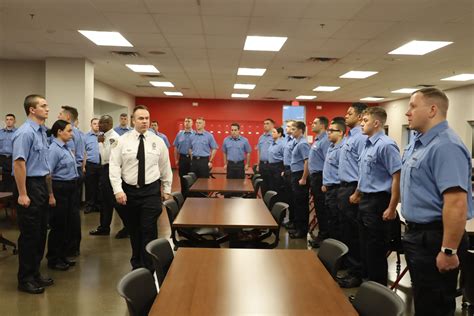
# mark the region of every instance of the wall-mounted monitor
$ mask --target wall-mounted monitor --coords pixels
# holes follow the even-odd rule
[[[283,118],[282,122],[284,122],[288,120],[294,120],[306,122],[306,119],[305,106],[299,106],[285,105],[284,104],[282,114],[283,112]]]

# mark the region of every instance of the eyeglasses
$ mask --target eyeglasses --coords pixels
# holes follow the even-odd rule
[[[341,130],[335,129],[327,129],[327,132],[333,133],[334,132],[343,132]]]

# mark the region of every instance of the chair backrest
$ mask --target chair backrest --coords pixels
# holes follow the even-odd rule
[[[275,248],[278,246],[280,237],[280,230],[286,215],[286,211],[288,210],[289,206],[287,203],[282,202],[278,202],[273,205],[273,206],[271,210],[271,213],[278,225],[278,228],[273,230],[272,231],[275,236],[275,241],[271,244],[271,248]]]
[[[254,164],[252,167],[252,168],[254,172],[255,175],[257,172],[257,168],[258,164]]]
[[[463,290],[463,297],[470,305],[474,304],[474,251],[469,249],[464,257],[463,265],[461,267],[461,287]]]
[[[178,205],[178,209],[182,209],[181,208],[184,203],[184,199],[185,201],[183,194],[180,192],[172,192],[171,194],[173,198],[177,203]]]
[[[252,177],[252,184],[257,178],[261,178],[261,174],[257,173],[255,173]]]
[[[174,199],[172,201],[171,199],[163,202],[164,207],[165,206],[167,213],[171,230],[171,234],[170,238],[173,238],[173,241],[175,237],[174,232],[175,234],[175,229],[173,229],[172,223],[173,223],[175,219],[179,212],[178,204],[177,203]]]
[[[275,197],[276,197],[278,193],[275,191],[270,190],[266,192],[263,198],[264,202],[270,211],[275,203]]]
[[[190,188],[194,182],[193,181],[191,176],[189,175],[185,175],[184,174],[183,179],[185,182],[186,193],[185,191],[184,194],[186,195],[188,193]]]
[[[260,188],[263,181],[263,179],[259,178],[255,180],[253,184],[254,188],[254,193],[256,198],[258,196],[258,192]]]
[[[188,172],[187,175],[191,176],[193,182],[191,183],[193,183],[197,180],[197,176],[196,173],[192,172]]]
[[[130,316],[143,316],[148,314],[155,299],[157,294],[154,278],[150,271],[144,268],[139,268],[128,273],[120,280],[117,286],[118,293],[125,299]]]
[[[403,315],[405,307],[404,301],[394,292],[387,287],[372,281],[367,281],[361,285],[352,303],[354,307],[361,316],[377,316],[381,315],[388,316],[399,316]]]
[[[336,279],[337,272],[339,268],[342,257],[348,252],[348,248],[345,244],[340,241],[333,239],[329,238],[324,240],[321,244],[319,249],[318,256],[321,261],[331,275]]]
[[[146,251],[151,255],[155,269],[157,275],[158,283],[161,286],[172,262],[174,258],[174,254],[170,244],[168,240],[164,238],[154,240],[150,241],[146,246]]]

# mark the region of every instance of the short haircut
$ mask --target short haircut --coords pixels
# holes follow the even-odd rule
[[[10,113],[8,114],[7,115],[6,113],[5,118],[8,117],[14,117],[12,118],[16,119],[15,115]]]
[[[68,112],[71,117],[71,121],[74,122],[78,119],[78,112],[76,108],[74,107],[65,105],[65,106],[60,107],[64,110],[62,111]]]
[[[302,121],[295,121],[294,124],[295,128],[302,130],[303,132],[304,133],[306,129],[306,124]]]
[[[368,107],[363,113],[363,115],[369,115],[380,121],[381,125],[384,125],[387,119],[387,115],[386,111],[382,107],[376,106],[374,107]]]
[[[53,125],[51,129],[51,135],[54,135],[52,136],[57,137],[58,135],[58,131],[60,130],[64,131],[68,124],[69,126],[70,124],[70,123],[64,120],[57,120]]]
[[[329,122],[329,121],[327,117],[323,116],[320,116],[316,118],[319,120],[320,124],[324,125],[327,130]]]
[[[288,124],[288,123],[292,124],[296,121],[292,119],[288,119],[290,120],[286,120],[285,123]]]
[[[263,120],[265,121],[263,122],[267,121],[271,122],[274,126],[275,122],[272,118],[267,118]]]
[[[185,120],[188,119],[193,120],[193,118],[189,116],[184,118]]]
[[[155,124],[159,125],[157,121],[156,120],[152,120],[151,123],[157,123]]]
[[[26,96],[24,102],[24,109],[27,116],[29,115],[29,109],[32,108],[36,108],[36,107],[38,103],[38,99],[44,99],[46,98],[41,95],[37,94],[33,94]]]
[[[277,127],[276,129],[277,133],[281,135],[283,137],[285,136],[284,131],[282,127]]]
[[[204,121],[206,120],[202,117],[198,117],[197,116],[196,121],[199,120]]]
[[[346,132],[346,128],[345,119],[342,117],[334,117],[330,124],[332,124],[336,125],[338,128],[338,129],[342,131],[342,134],[345,134]]]
[[[133,113],[133,116],[137,110],[144,110],[148,111],[148,108],[146,106],[142,105],[139,105],[135,106],[132,113]]]
[[[356,103],[352,103],[351,107],[355,110],[356,114],[360,115],[361,114],[368,108],[368,105],[364,103],[358,102],[354,102]]]
[[[231,124],[231,128],[233,126],[237,127],[238,130],[240,130],[240,124],[239,124],[235,122]]]
[[[112,124],[113,124],[113,120],[112,116],[105,114],[107,115],[103,115],[100,117],[100,121],[109,122]]]
[[[424,99],[425,99],[429,102],[436,104],[444,116],[448,115],[447,114],[448,109],[449,105],[449,100],[445,93],[442,91],[436,88],[430,87],[426,88],[423,88],[412,93],[412,95],[417,94],[415,93],[420,93],[422,94]]]
[[[90,122],[91,123],[95,120],[99,120],[99,119],[95,117],[91,119]]]
[[[128,114],[126,113],[122,113],[121,112],[120,117],[128,117]]]

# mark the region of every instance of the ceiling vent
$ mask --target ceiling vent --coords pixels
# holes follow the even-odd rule
[[[136,85],[137,88],[154,88],[154,86],[150,85]]]
[[[418,87],[422,87],[426,88],[430,87],[434,87],[436,85],[424,84],[420,84],[416,86]]]
[[[147,78],[163,78],[164,76],[160,74],[143,74],[140,76]]]
[[[280,98],[276,97],[265,97],[262,99],[269,100],[277,100]]]
[[[157,55],[162,55],[166,54],[166,53],[162,51],[155,50],[153,51],[149,51],[148,54]]]
[[[312,77],[306,76],[288,76],[288,80],[307,80],[311,78]]]
[[[126,51],[112,51],[111,54],[113,55],[125,57],[140,57],[139,53],[138,52]]]
[[[272,89],[272,91],[281,92],[289,92],[292,90],[290,89]]]
[[[312,63],[334,63],[338,61],[339,59],[340,58],[322,57],[310,57],[306,59],[305,62]]]

